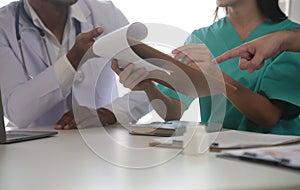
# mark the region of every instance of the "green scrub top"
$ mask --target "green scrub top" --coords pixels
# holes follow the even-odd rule
[[[276,125],[269,129],[264,128],[249,120],[240,112],[226,99],[224,95],[217,95],[199,98],[201,121],[205,123],[222,123],[224,128],[255,132],[288,135],[300,135],[300,121],[299,117],[300,109],[300,53],[290,52],[284,52],[276,57],[265,60],[264,67],[250,74],[246,71],[239,70],[239,58],[235,58],[219,64],[219,67],[239,83],[255,92],[264,96],[271,100],[279,100],[287,102],[288,104],[283,113],[282,117]],[[269,20],[258,26],[248,37],[245,41],[242,41],[234,28],[226,16],[210,26],[193,31],[186,41],[186,44],[205,43],[214,57],[216,57],[231,49],[256,38],[275,31],[300,28],[299,24],[295,23],[288,19],[278,23],[273,22]],[[158,85],[161,91],[170,97],[180,100],[188,107],[194,99],[185,96],[161,85]],[[257,102],[250,102],[254,104]]]

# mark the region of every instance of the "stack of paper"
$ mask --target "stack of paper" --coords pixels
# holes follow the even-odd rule
[[[246,148],[263,147],[283,145],[289,144],[297,142],[300,142],[300,136],[290,136],[280,135],[266,134],[247,132],[243,131],[231,130],[226,130],[226,131],[207,133],[205,137],[211,144],[211,150],[216,151],[220,151],[228,149],[239,149]],[[183,136],[177,137],[171,137],[167,140],[160,138],[154,139],[150,142],[150,146],[153,145],[163,147],[178,148],[177,143],[179,141],[183,141]],[[175,143],[176,141],[176,146],[173,146],[173,139]]]
[[[227,130],[229,131],[224,131],[219,134],[215,140],[211,147],[213,148],[220,149],[244,148],[262,147],[269,146],[274,146],[288,144],[298,142],[300,142],[300,136],[293,136],[281,135],[267,134],[248,132],[233,130]]]
[[[157,136],[161,136],[165,137],[178,136],[183,135],[186,130],[186,127],[190,126],[199,125],[199,123],[198,122],[178,121],[167,121],[165,122],[154,122],[146,124],[133,124],[126,126],[125,124],[125,127],[129,129],[129,133],[133,135],[138,135]]]

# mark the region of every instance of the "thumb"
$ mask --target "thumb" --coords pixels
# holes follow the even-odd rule
[[[263,57],[258,54],[254,54],[256,55],[250,60],[250,64],[249,67],[250,69],[254,69],[255,70],[259,68],[264,64],[264,60]]]
[[[118,60],[114,59],[113,58],[111,65],[112,70],[117,74],[120,75],[121,71],[122,72],[118,65]]]
[[[102,27],[98,27],[94,29],[87,33],[89,34],[86,35],[90,36],[91,39],[96,38],[102,34],[104,30],[104,28]]]

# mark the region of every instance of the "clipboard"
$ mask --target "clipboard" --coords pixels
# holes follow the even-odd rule
[[[225,151],[221,153],[217,154],[218,157],[230,159],[238,159],[244,161],[254,162],[260,164],[273,165],[271,166],[283,167],[300,171],[300,157],[299,153],[300,149],[300,145],[298,144],[294,144],[296,145],[277,146],[273,147],[257,148],[247,149],[237,150],[233,150]]]
[[[152,64],[165,69],[171,71],[169,74],[160,70],[151,71],[149,78],[150,79],[167,87],[171,89],[193,98],[207,96],[217,94],[224,93],[225,91],[224,87],[229,88],[233,90],[237,90],[237,87],[217,77],[212,74],[202,72],[202,70],[195,69],[187,65],[182,63],[178,60],[152,47],[147,45],[139,40],[129,37],[127,39],[131,49],[141,58]],[[211,84],[215,84],[212,87]]]

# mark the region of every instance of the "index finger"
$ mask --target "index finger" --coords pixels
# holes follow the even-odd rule
[[[218,64],[230,59],[234,58],[239,57],[241,56],[241,52],[246,51],[246,49],[242,47],[237,47],[239,48],[235,48],[226,52],[219,56],[214,59],[214,62]]]

